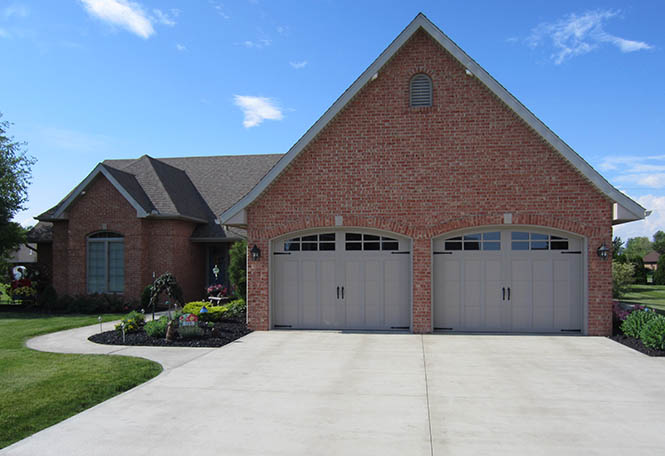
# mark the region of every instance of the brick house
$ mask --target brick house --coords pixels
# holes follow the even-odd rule
[[[298,328],[365,330],[406,329],[420,334],[438,330],[576,333],[605,336],[611,332],[611,263],[602,247],[611,245],[612,225],[645,218],[646,209],[618,191],[421,13],[253,188],[219,216],[222,225],[246,229],[252,254],[248,262],[248,322],[253,329]]]
[[[129,300],[138,299],[144,287],[152,282],[153,276],[168,272],[173,273],[182,287],[186,300],[201,299],[206,286],[212,283],[228,284],[228,249],[232,243],[244,237],[244,231],[220,226],[216,216],[247,192],[274,164],[281,155],[252,155],[155,159],[147,156],[129,160],[107,160],[100,164],[68,195],[55,207],[37,217],[40,221],[29,235],[29,241],[37,244],[40,265],[46,271],[59,295],[79,295],[91,293],[119,293]],[[220,269],[217,278],[212,274],[215,264]]]

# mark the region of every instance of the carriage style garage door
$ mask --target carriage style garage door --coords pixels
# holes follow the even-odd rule
[[[388,330],[395,329],[410,329],[411,263],[410,240],[379,232],[349,229],[292,235],[272,242],[272,260],[271,269],[272,293],[271,300],[273,324],[274,328]]]
[[[433,242],[434,330],[443,330],[520,332],[580,332],[583,326],[582,311],[582,240],[568,235],[537,229],[515,228],[508,230],[491,229],[474,231],[452,236],[446,236]]]

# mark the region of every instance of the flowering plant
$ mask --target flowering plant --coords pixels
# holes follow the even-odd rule
[[[212,285],[211,285],[206,289],[208,296],[225,297],[228,295],[228,288],[220,284],[214,284]]]
[[[645,306],[638,304],[633,305],[632,308],[626,308],[622,307],[618,301],[614,301],[613,306],[613,312],[615,317],[620,321],[625,321],[628,316],[634,311],[645,310]]]
[[[27,287],[31,287],[32,283],[30,279],[24,278],[18,280],[14,280],[11,282],[11,286],[12,290],[15,290],[19,288]]]

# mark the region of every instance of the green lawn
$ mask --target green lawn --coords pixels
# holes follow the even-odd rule
[[[646,306],[665,310],[665,285],[632,285],[621,299],[621,301],[646,305]]]
[[[77,355],[46,353],[30,350],[24,346],[26,340],[33,336],[97,323],[97,316],[58,316],[52,317],[30,314],[0,314],[0,449],[146,381],[162,371],[160,364],[144,359],[104,355]],[[104,321],[118,320],[119,315],[106,315]]]

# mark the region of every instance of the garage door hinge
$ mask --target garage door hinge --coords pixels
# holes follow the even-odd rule
[[[579,251],[563,251],[560,253],[565,254],[580,254],[583,252]]]
[[[439,330],[451,331],[454,329],[452,328],[438,327],[434,327],[433,329],[438,331]]]
[[[570,332],[581,333],[581,329],[562,329],[559,331],[564,332]]]
[[[454,252],[444,251],[436,251],[432,253],[435,255],[450,255]]]
[[[290,328],[293,326],[291,325],[279,325],[275,324],[274,327],[274,328],[278,329],[279,328]]]
[[[394,330],[406,330],[410,329],[409,326],[391,326],[391,329]]]
[[[412,252],[406,251],[392,251],[391,254],[409,254]]]
[[[274,255],[289,255],[292,253],[288,252],[273,252]]]

